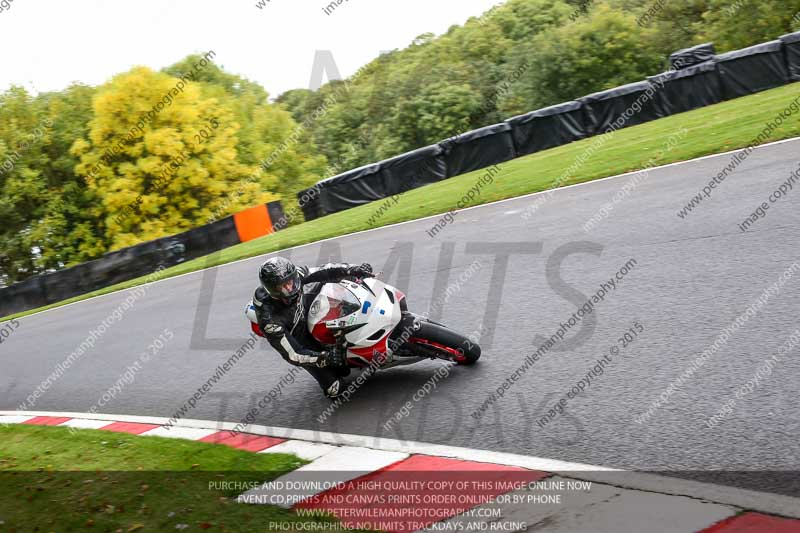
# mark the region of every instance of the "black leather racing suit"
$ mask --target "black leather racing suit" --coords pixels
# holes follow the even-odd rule
[[[294,303],[288,304],[270,297],[262,286],[255,291],[253,300],[259,327],[273,348],[290,364],[302,367],[308,371],[325,391],[340,377],[349,373],[348,367],[329,367],[321,368],[317,366],[324,348],[308,331],[307,316],[309,308],[325,283],[336,282],[352,276],[352,271],[358,266],[347,264],[327,264],[319,268],[298,267],[302,285],[300,294]]]

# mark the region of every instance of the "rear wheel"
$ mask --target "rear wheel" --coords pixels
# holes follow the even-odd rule
[[[450,360],[462,365],[472,365],[480,359],[481,351],[479,346],[465,337],[442,326],[429,322],[421,322],[420,327],[408,341],[416,346],[432,353],[433,356]]]

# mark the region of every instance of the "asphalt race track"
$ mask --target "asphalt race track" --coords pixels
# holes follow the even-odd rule
[[[800,140],[760,148],[682,220],[676,213],[732,160],[728,154],[653,170],[588,234],[581,227],[631,179],[630,175],[559,190],[528,219],[522,214],[539,196],[530,196],[463,211],[433,239],[426,233],[439,217],[394,226],[295,249],[283,254],[300,263],[317,264],[332,259],[357,263],[368,261],[386,273],[385,280],[407,291],[410,309],[423,312],[451,286],[446,303],[431,315],[465,334],[482,331],[483,358],[475,368],[456,367],[389,432],[381,427],[445,362],[430,362],[377,374],[323,424],[317,419],[330,404],[304,372],[257,416],[257,424],[396,438],[517,453],[618,468],[663,471],[692,477],[692,471],[723,470],[734,472],[717,479],[727,484],[797,495],[800,490],[790,479],[758,478],[736,471],[800,470],[800,361],[797,348],[776,358],[749,393],[736,395],[799,327],[800,269],[751,317],[645,421],[636,421],[680,374],[800,258],[800,191],[797,184],[745,233],[737,227],[799,167]],[[148,285],[143,296],[100,336],[94,348],[54,381],[29,410],[85,412],[96,403],[166,328],[174,334],[164,349],[133,375],[98,412],[171,417],[246,339],[250,330],[242,311],[256,286],[260,257]],[[0,378],[0,409],[16,409],[129,295],[124,291],[20,319],[21,325],[0,347],[4,369]],[[263,341],[215,385],[185,417],[236,422],[291,369]],[[470,416],[540,344],[633,258],[636,264],[594,309],[479,417]],[[606,355],[612,359],[577,398],[569,399],[564,412],[543,425],[536,423]],[[624,350],[617,341],[638,322],[643,330]],[[733,399],[736,403],[713,429],[705,422]]]

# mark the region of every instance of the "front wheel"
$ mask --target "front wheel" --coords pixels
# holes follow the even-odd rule
[[[471,365],[476,363],[481,356],[481,348],[467,338],[440,325],[429,322],[421,322],[419,328],[408,342],[418,348],[431,353],[434,357],[450,360],[462,365]]]

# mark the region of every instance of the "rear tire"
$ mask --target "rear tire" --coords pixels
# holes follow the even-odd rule
[[[476,363],[480,357],[481,353],[481,348],[466,337],[450,330],[448,328],[429,322],[421,322],[419,331],[415,332],[414,337],[429,341],[433,343],[447,347],[458,352],[458,356],[454,355],[451,359],[458,364],[465,365],[472,365]]]

